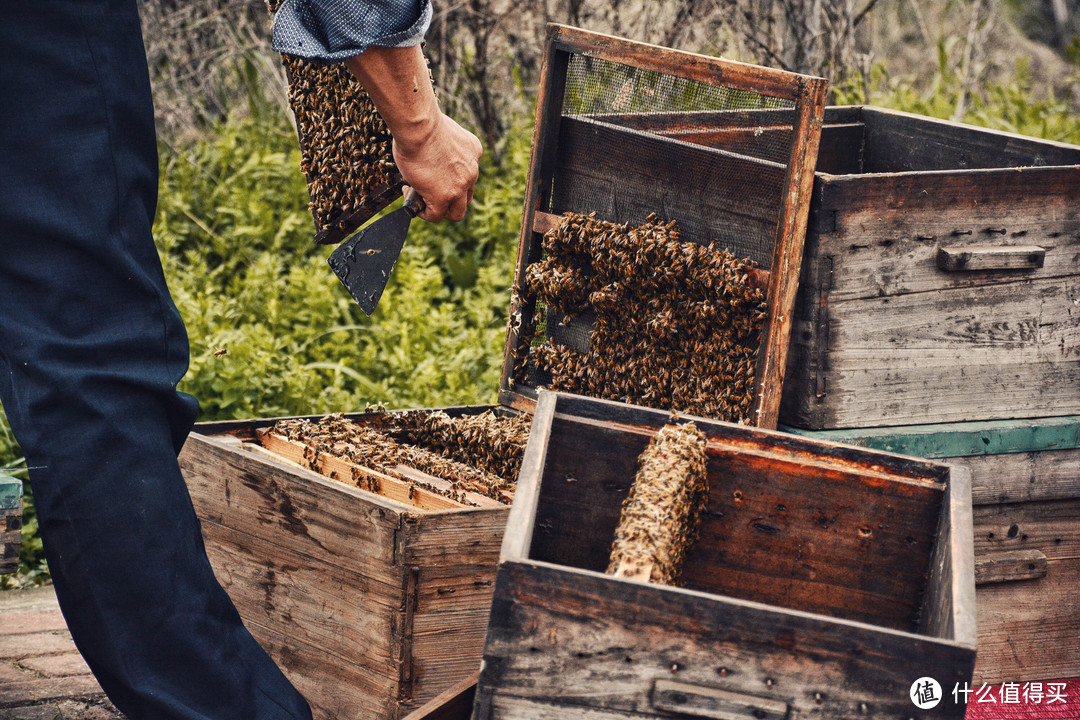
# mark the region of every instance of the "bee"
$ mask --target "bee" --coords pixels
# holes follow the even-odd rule
[[[221,357],[225,356],[228,352],[226,348],[220,348],[216,350],[213,353],[215,357]]]
[[[551,375],[550,387],[660,407],[678,406],[697,413],[735,420],[745,399],[746,377],[753,377],[753,363],[739,364],[739,357],[756,358],[761,325],[766,315],[762,293],[748,285],[748,263],[715,246],[681,241],[677,224],[650,213],[643,225],[634,227],[601,221],[593,215],[566,213],[563,221],[540,240],[544,257],[526,268],[524,290],[545,302],[542,319],[550,326],[553,312],[562,312],[561,324],[567,324],[573,314],[591,310],[596,316],[585,355],[572,359],[549,339],[535,344],[541,332],[521,334],[514,355],[514,376],[528,379],[530,366]],[[725,385],[738,389],[739,398],[723,404],[714,399]],[[573,297],[586,289],[589,295]]]

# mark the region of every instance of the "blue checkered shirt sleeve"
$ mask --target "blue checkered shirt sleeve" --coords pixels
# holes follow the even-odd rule
[[[417,45],[421,42],[431,22],[432,9],[430,0],[284,0],[274,18],[273,48],[279,52],[322,62],[339,62],[362,53],[368,46],[389,47],[404,47]]]

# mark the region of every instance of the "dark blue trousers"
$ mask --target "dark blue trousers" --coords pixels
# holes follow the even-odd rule
[[[310,718],[308,706],[243,626],[207,562],[199,524],[175,459],[199,409],[194,399],[175,390],[188,365],[188,343],[183,323],[170,297],[151,235],[157,188],[157,158],[148,75],[135,0],[0,0],[0,398],[30,466],[38,516],[56,592],[74,640],[110,698],[132,720]]]

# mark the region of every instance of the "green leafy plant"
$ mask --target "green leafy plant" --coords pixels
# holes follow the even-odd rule
[[[967,98],[961,121],[970,124],[1067,143],[1080,143],[1080,115],[1074,113],[1067,102],[1056,98],[1051,89],[1042,94],[1034,87],[1027,59],[1019,58],[1011,79],[1003,82],[989,82]],[[868,98],[862,77],[855,75],[833,88],[834,103],[843,105],[866,103],[944,119],[953,117],[965,91],[962,80],[952,67],[949,55],[955,51],[955,41],[946,38],[938,44],[938,69],[929,82],[920,87],[910,78],[890,76],[883,64],[873,66],[869,84],[871,90]]]
[[[10,428],[4,411],[0,407],[0,466],[5,474],[22,480],[24,489],[22,514],[23,528],[18,571],[10,575],[0,575],[0,589],[7,589],[36,586],[47,582],[49,576],[42,543],[38,531],[38,527],[32,492],[27,481],[28,477],[25,460]]]
[[[191,368],[181,387],[201,400],[204,419],[276,416],[353,410],[376,402],[392,407],[488,402],[495,398],[528,154],[529,127],[524,123],[506,147],[499,168],[485,161],[468,218],[461,223],[415,224],[377,312],[367,319],[324,262],[331,248],[315,246],[294,132],[282,115],[269,112],[225,121],[214,135],[186,151],[163,154],[160,198],[155,233],[172,293],[188,327],[192,351]]]

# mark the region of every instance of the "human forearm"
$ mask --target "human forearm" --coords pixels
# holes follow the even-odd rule
[[[445,217],[458,221],[464,217],[478,174],[478,161],[482,151],[479,139],[440,111],[430,80],[426,62],[419,46],[391,48],[371,46],[363,53],[346,60],[346,64],[364,86],[394,138],[394,156],[405,182],[417,190],[428,205],[421,217],[435,222]]]
[[[346,65],[361,82],[376,106],[398,144],[404,149],[414,150],[429,139],[436,126],[440,110],[429,78],[427,66],[420,46],[396,48],[370,47],[363,53],[347,60]]]

